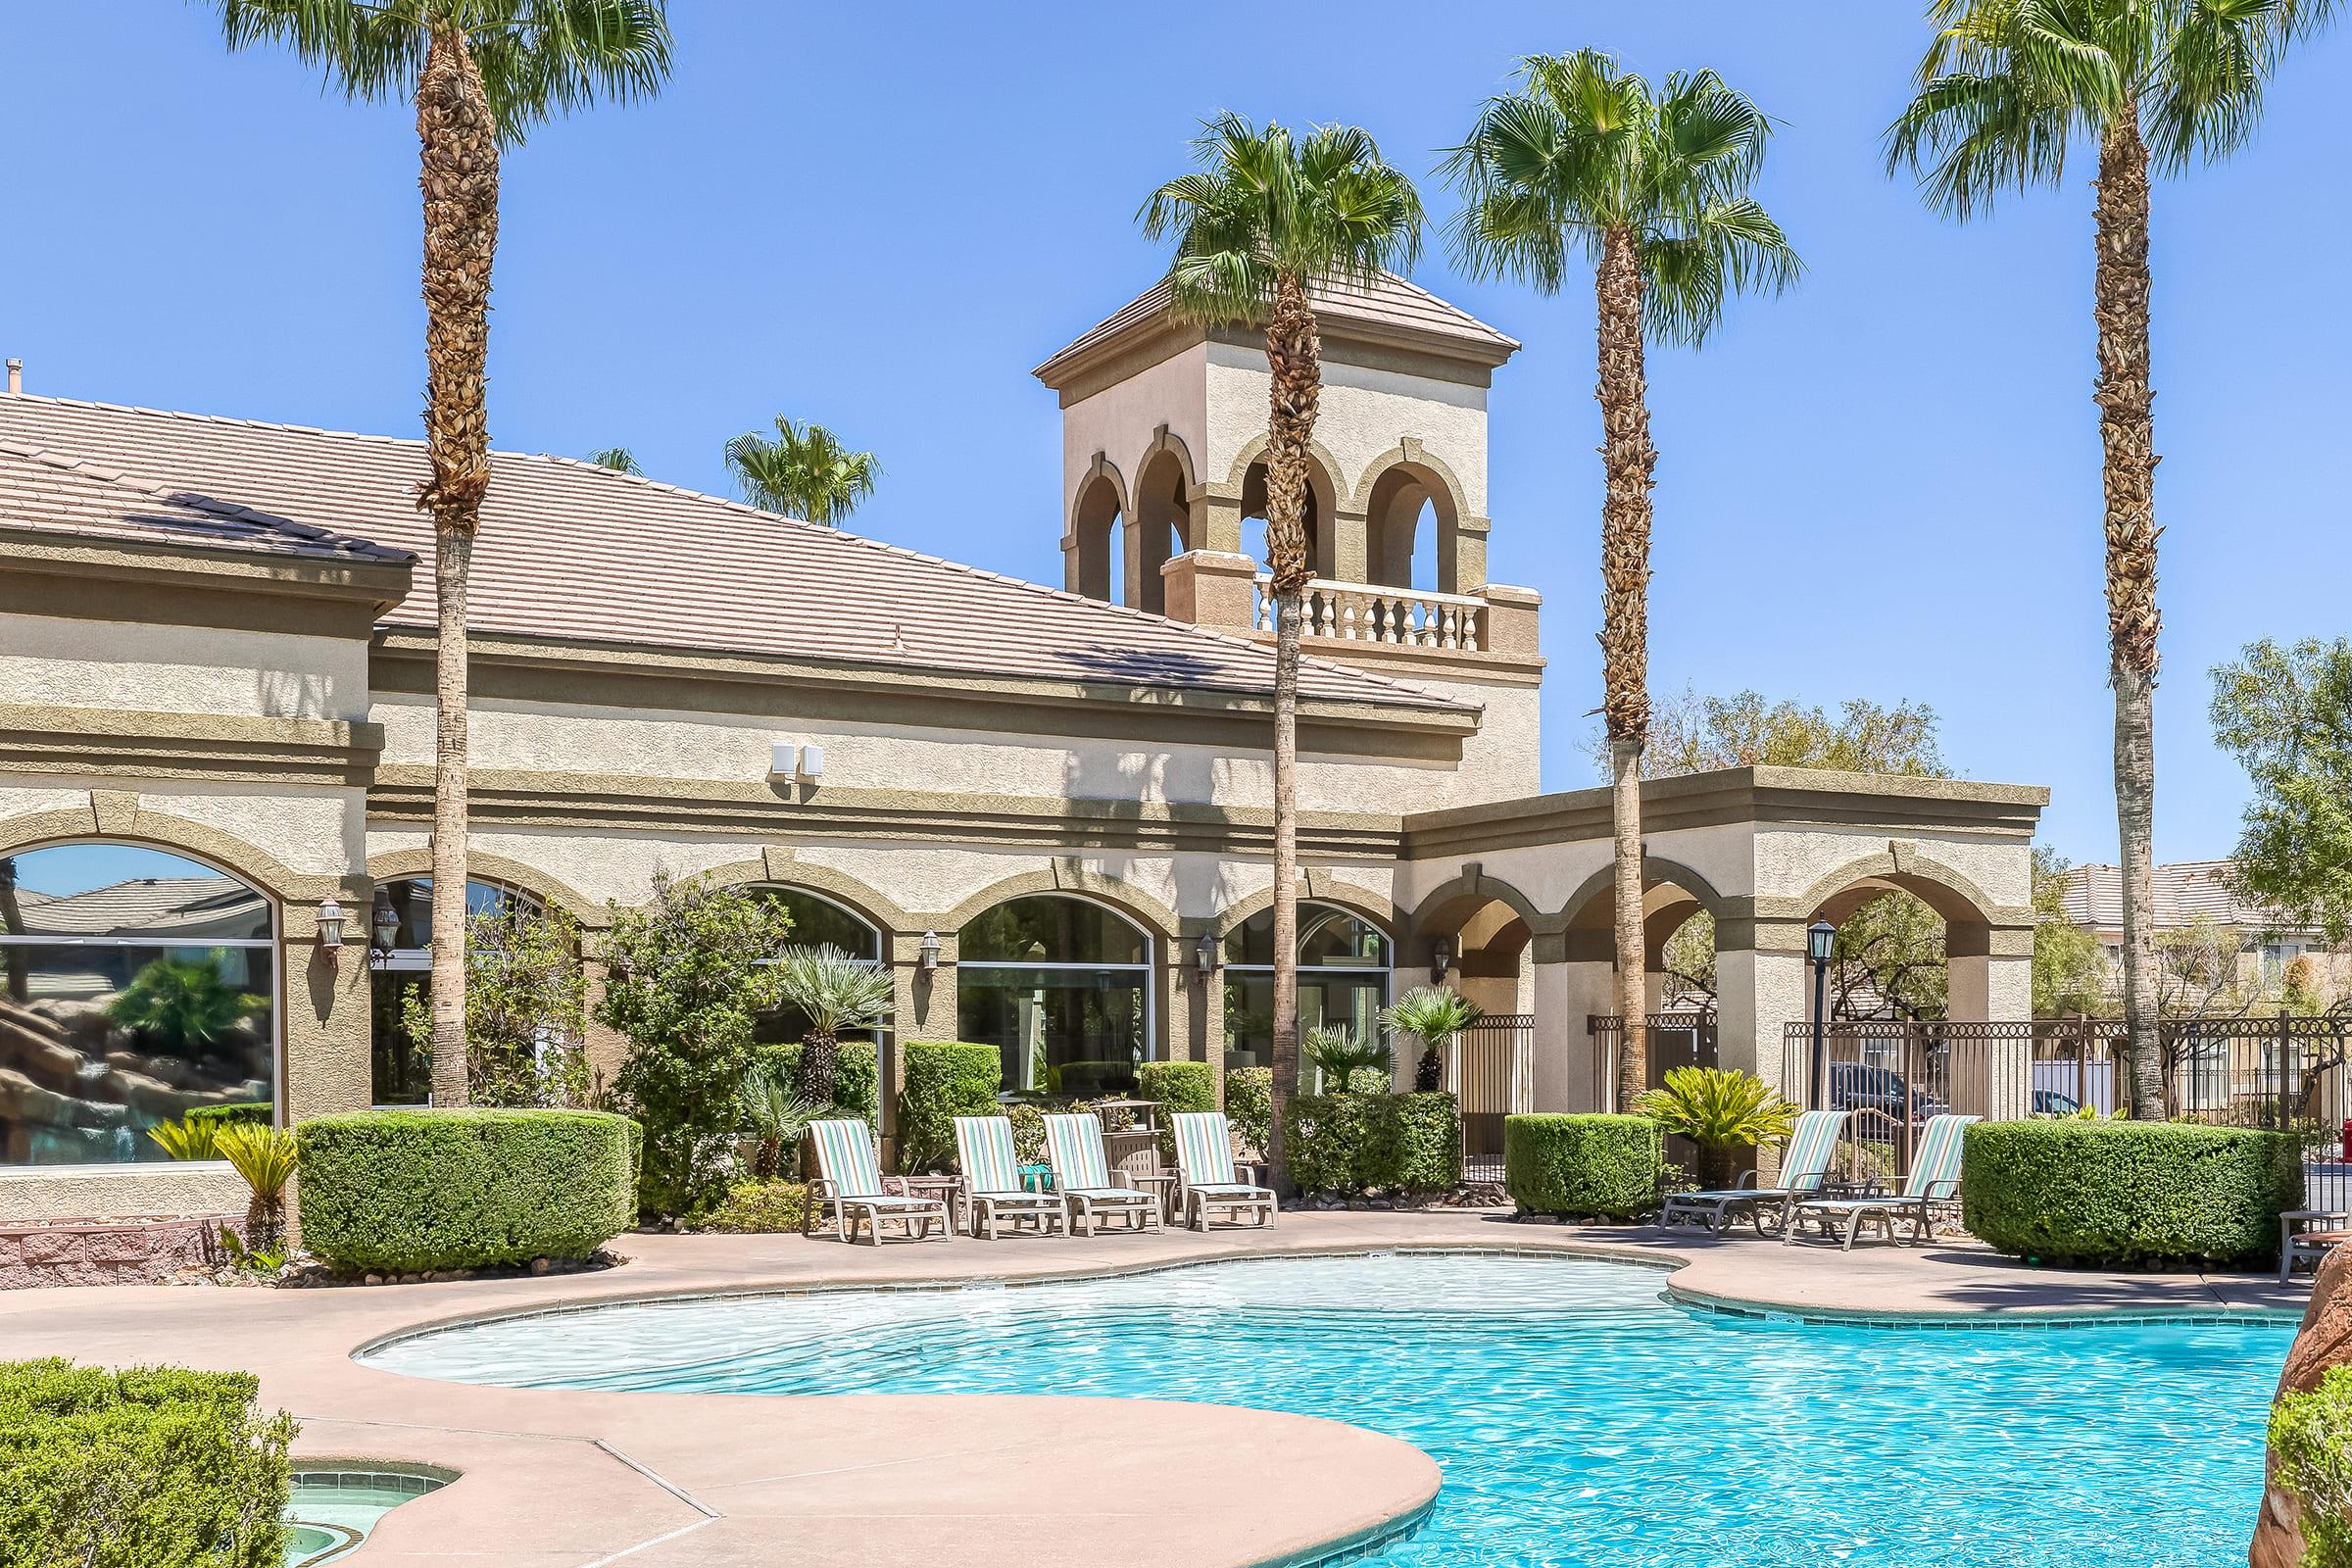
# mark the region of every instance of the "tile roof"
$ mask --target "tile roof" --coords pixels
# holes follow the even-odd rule
[[[2272,930],[2301,929],[2278,913],[2238,898],[2227,881],[2233,862],[2226,858],[2160,864],[2153,868],[2155,927],[2160,930],[2180,928],[2204,918],[2224,927]],[[2088,864],[2070,867],[2066,872],[2065,908],[2069,920],[2095,930],[2121,930],[2123,921],[2121,870],[2116,865]]]
[[[1448,338],[1474,349],[1480,358],[1498,364],[1519,349],[1518,341],[1406,279],[1384,270],[1368,287],[1335,280],[1314,285],[1309,293],[1320,320],[1333,326],[1354,325],[1418,337]],[[1168,314],[1173,309],[1172,288],[1165,277],[1052,357],[1032,373],[1052,385],[1068,363],[1140,325]]]
[[[134,878],[60,896],[25,888],[18,893],[23,928],[20,934],[63,937],[142,936],[172,944],[269,938],[271,932],[269,905],[261,895],[226,876]]]
[[[990,572],[566,458],[497,452],[470,580],[469,622],[479,632],[673,647],[1113,685],[1271,693],[1274,656],[1266,645]],[[0,445],[50,454],[57,486],[80,470],[54,466],[67,453],[84,468],[123,469],[130,485],[221,498],[416,555],[413,593],[385,617],[388,625],[431,627],[435,612],[430,522],[414,505],[427,466],[421,441],[25,395],[0,395]],[[1467,705],[1383,676],[1310,659],[1301,663],[1301,697],[1461,712]]]
[[[411,554],[183,489],[147,483],[80,458],[0,440],[0,523],[70,535],[142,540],[329,559],[407,562]]]

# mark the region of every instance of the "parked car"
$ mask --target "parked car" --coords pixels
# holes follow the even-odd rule
[[[2082,1109],[2081,1102],[2070,1095],[2054,1090],[2036,1089],[2034,1093],[2033,1113],[2038,1116],[2071,1117],[2077,1115]]]
[[[1853,1062],[1832,1062],[1829,1067],[1829,1109],[1877,1113],[1898,1122],[1907,1115],[1916,1124],[1949,1108],[1942,1100],[1924,1089],[1910,1088],[1902,1073],[1888,1067]]]

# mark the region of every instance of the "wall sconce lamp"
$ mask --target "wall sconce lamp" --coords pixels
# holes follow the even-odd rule
[[[400,917],[392,903],[388,889],[379,887],[375,892],[370,913],[370,959],[379,963],[390,955],[398,936]]]
[[[928,974],[937,971],[942,946],[936,930],[926,930],[918,944],[916,965],[918,972]]]
[[[1204,934],[1200,937],[1195,950],[1195,967],[1197,975],[1204,982],[1212,976],[1216,968],[1219,956],[1218,945],[1212,936]]]
[[[1450,940],[1441,937],[1435,945],[1431,966],[1431,978],[1433,984],[1443,985],[1451,966],[1453,955]]]
[[[347,916],[337,900],[330,894],[320,904],[316,914],[318,950],[330,967],[338,964],[343,942],[343,930]]]

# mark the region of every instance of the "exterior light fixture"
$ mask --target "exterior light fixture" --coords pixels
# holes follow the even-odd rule
[[[1807,928],[1808,956],[1812,962],[1818,965],[1827,963],[1831,956],[1837,928],[1825,919],[1814,923]]]
[[[1435,945],[1431,966],[1432,984],[1444,984],[1451,966],[1453,955],[1450,940],[1441,937]]]
[[[1826,1040],[1826,983],[1837,928],[1825,919],[1814,922],[1807,929],[1807,956],[1813,970],[1813,989],[1811,1108],[1829,1109],[1830,1089]]]
[[[337,900],[330,894],[319,905],[316,917],[319,952],[324,955],[329,965],[338,962],[343,943],[343,930],[347,916]]]
[[[1195,952],[1195,962],[1196,972],[1204,981],[1212,975],[1217,965],[1218,952],[1217,944],[1212,936],[1203,933],[1199,939]]]
[[[391,953],[398,936],[400,920],[387,888],[379,887],[375,892],[370,913],[370,956],[379,960]]]
[[[916,966],[919,972],[929,973],[937,970],[942,946],[936,930],[926,930],[918,945]]]

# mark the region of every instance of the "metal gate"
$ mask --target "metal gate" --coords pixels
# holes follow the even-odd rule
[[[1661,1088],[1666,1071],[1683,1066],[1716,1067],[1719,1063],[1717,1015],[1711,1011],[1677,1011],[1645,1014],[1646,1087]],[[1618,1069],[1623,1048],[1623,1020],[1618,1015],[1590,1015],[1587,1027],[1594,1042],[1594,1104],[1609,1110],[1625,1108],[1616,1105]]]
[[[1533,1014],[1489,1014],[1463,1032],[1453,1047],[1452,1083],[1461,1113],[1465,1180],[1500,1181],[1504,1116],[1532,1105]]]

